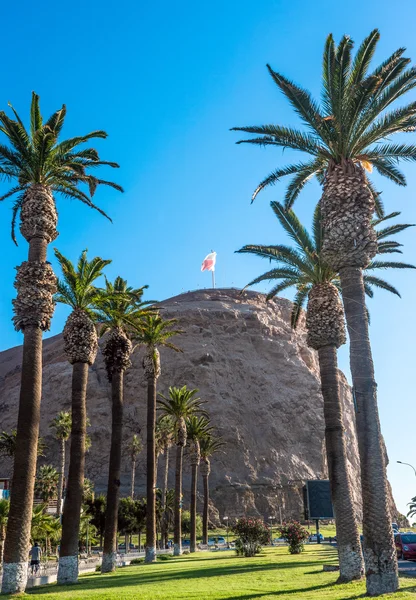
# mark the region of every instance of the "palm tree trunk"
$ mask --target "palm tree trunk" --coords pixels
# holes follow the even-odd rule
[[[62,533],[57,580],[59,584],[68,584],[75,583],[78,578],[78,561],[80,517],[82,502],[84,480],[85,458],[86,423],[86,404],[88,373],[89,364],[78,362],[73,364],[72,381],[72,416],[70,450],[70,459],[66,494],[62,519]]]
[[[337,362],[337,348],[333,345],[327,345],[318,350],[322,392],[324,401],[325,433],[327,460],[332,500],[334,507],[336,522],[337,543],[340,571],[339,582],[346,582],[362,578],[364,573],[364,564],[361,549],[360,536],[352,498],[352,488],[347,466],[347,454],[345,441]]]
[[[24,335],[18,419],[10,507],[4,553],[2,592],[7,594],[23,592],[26,586],[31,524],[39,429],[41,395],[42,387],[42,332],[49,329],[54,310],[53,295],[56,290],[56,278],[51,267],[46,261],[47,244],[56,238],[57,215],[52,194],[47,185],[31,185],[25,192],[21,208],[21,233],[29,243],[28,261],[22,263],[18,269],[15,282],[17,297],[13,302],[15,328],[22,331]]]
[[[4,525],[0,526],[0,566],[2,565],[3,561],[4,547],[4,543],[6,531],[6,529]]]
[[[190,515],[191,534],[190,535],[190,552],[193,553],[196,551],[196,520],[197,514],[196,510],[197,496],[197,478],[198,466],[193,463],[192,468],[191,494]]]
[[[203,544],[206,545],[208,544],[208,531],[209,509],[209,475],[204,473],[203,478],[204,495],[203,516]]]
[[[23,355],[15,456],[14,461],[9,513],[6,538],[5,542],[2,585],[2,593],[7,594],[24,592],[27,580],[28,551],[30,540],[31,522],[36,468],[40,413],[42,377],[42,330],[35,326],[26,326],[24,332]]]
[[[57,496],[57,514],[56,512],[57,517],[60,517],[62,513],[62,506],[63,488],[65,465],[65,439],[61,438],[60,441],[60,468],[58,485]]]
[[[135,479],[136,461],[134,458],[132,461],[131,486],[131,493],[130,495],[131,499],[134,499],[134,493]]]
[[[377,400],[377,388],[374,375],[374,368],[368,330],[368,321],[366,309],[362,270],[356,267],[345,267],[340,269],[341,286],[350,341],[350,363],[355,396],[357,431],[360,456],[363,510],[364,554],[368,595],[376,595],[396,591],[399,585],[397,563],[388,500],[385,448],[380,428]]]
[[[114,571],[116,567],[117,549],[118,511],[120,486],[121,464],[122,427],[123,415],[123,383],[124,371],[119,371],[115,370],[112,375],[112,427],[110,457],[107,496],[106,515],[105,520],[104,547],[102,565],[102,573]]]
[[[156,453],[155,438],[156,416],[156,377],[148,377],[147,382],[147,391],[148,395],[147,400],[147,493],[146,516],[146,552],[145,563],[151,563],[156,561],[156,496],[155,492],[156,478]]]
[[[178,556],[182,554],[181,537],[181,525],[182,503],[182,479],[183,457],[183,445],[177,445],[176,458],[175,487],[174,517],[174,555]]]
[[[166,445],[164,449],[165,463],[163,484],[162,493],[162,511],[161,534],[161,540],[162,548],[166,547],[167,541],[168,528],[167,524],[166,505],[168,485],[169,461],[169,445]]]

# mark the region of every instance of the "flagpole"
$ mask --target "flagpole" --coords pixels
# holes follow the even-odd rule
[[[215,271],[213,270],[211,271],[212,275],[212,286],[215,290]]]

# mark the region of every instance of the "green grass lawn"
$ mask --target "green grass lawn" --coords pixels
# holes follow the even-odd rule
[[[284,600],[351,600],[362,597],[365,591],[365,584],[361,582],[344,585],[335,585],[337,573],[321,571],[323,563],[336,563],[336,550],[326,546],[308,546],[302,555],[290,556],[286,547],[264,550],[262,554],[254,558],[239,558],[232,552],[202,552],[192,556],[188,555],[150,565],[140,565],[119,569],[115,574],[103,575],[98,573],[82,576],[76,586],[62,587],[52,585],[31,590],[26,597],[41,600],[137,600],[155,600],[159,599],[192,600],[216,599],[227,600],[241,600],[278,598]],[[383,600],[390,598],[397,600],[414,599],[416,591],[416,579],[401,578],[402,591],[394,595],[383,596]]]

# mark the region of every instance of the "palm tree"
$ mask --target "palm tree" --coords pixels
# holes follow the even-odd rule
[[[72,418],[70,455],[67,490],[64,506],[58,573],[58,583],[63,584],[76,583],[78,576],[78,557],[80,520],[85,463],[87,418],[86,413],[86,399],[89,367],[94,363],[98,348],[98,342],[95,324],[96,316],[94,311],[95,303],[102,293],[95,285],[98,278],[102,276],[104,268],[112,262],[96,256],[89,262],[86,249],[81,254],[76,266],[55,248],[55,255],[62,270],[62,279],[58,280],[58,291],[54,300],[70,307],[72,311],[65,324],[63,332],[64,350],[72,368],[72,381],[71,402]]]
[[[414,517],[416,514],[416,496],[412,498],[410,503],[408,503],[409,508],[410,506],[408,513],[407,512],[407,517]]]
[[[302,225],[292,210],[286,210],[277,202],[272,202],[271,207],[280,224],[294,242],[294,247],[280,245],[272,246],[247,245],[238,252],[255,254],[276,263],[276,267],[255,279],[249,285],[268,280],[278,282],[267,295],[267,299],[271,299],[284,289],[294,286],[297,292],[294,302],[292,316],[292,327],[297,326],[302,307],[308,301],[306,314],[307,342],[310,347],[318,351],[322,392],[324,400],[325,434],[328,469],[337,527],[337,541],[340,569],[340,581],[346,582],[363,577],[364,568],[359,531],[352,496],[352,483],[349,479],[347,452],[344,433],[342,400],[340,395],[337,359],[337,349],[346,342],[343,308],[339,293],[340,284],[338,275],[322,260],[322,224],[319,204],[315,212],[312,237]],[[397,290],[383,280],[373,276],[372,271],[389,268],[415,268],[411,265],[399,262],[372,261],[367,267],[364,277],[366,292],[371,297],[373,287],[381,287],[397,294]],[[398,224],[380,230],[379,253],[400,252],[397,242],[385,238],[410,226]],[[381,223],[395,215],[384,217]]]
[[[128,446],[128,450],[131,461],[131,491],[130,496],[133,501],[134,495],[135,475],[137,458],[142,450],[143,446],[141,438],[138,434],[134,434]]]
[[[174,442],[174,430],[172,420],[169,416],[160,416],[156,423],[156,430],[157,450],[164,455],[164,466],[163,483],[161,493],[161,508],[163,517],[161,523],[161,535],[164,546],[167,544],[168,529],[167,526],[168,522],[166,513],[167,506],[166,501],[168,490],[169,458],[170,449]]]
[[[127,282],[120,277],[116,277],[114,284],[106,280],[106,294],[96,301],[99,311],[98,320],[101,326],[100,335],[106,335],[103,352],[108,378],[111,384],[112,406],[112,427],[106,510],[106,521],[102,567],[102,573],[114,571],[116,566],[117,544],[117,527],[121,463],[123,408],[124,395],[123,391],[124,373],[131,364],[130,357],[133,351],[133,347],[130,337],[132,331],[138,331],[145,312],[147,303],[142,302],[142,296],[146,286],[136,289],[128,286]]]
[[[34,490],[36,495],[44,502],[47,503],[48,501],[57,497],[58,489],[58,484],[60,479],[60,475],[52,465],[42,465],[39,469],[35,482]]]
[[[324,238],[322,248],[323,260],[340,275],[341,287],[350,341],[350,363],[357,409],[357,430],[360,456],[363,506],[364,553],[366,566],[367,591],[371,596],[398,590],[398,571],[389,508],[384,445],[380,430],[374,369],[368,329],[363,272],[377,253],[376,235],[371,222],[375,209],[380,217],[382,208],[379,196],[365,172],[373,169],[400,185],[406,185],[406,179],[397,166],[398,161],[416,161],[416,145],[400,143],[393,144],[385,140],[394,134],[413,131],[416,125],[416,103],[405,104],[392,110],[388,110],[392,104],[416,86],[416,68],[408,66],[411,61],[403,56],[405,49],[401,47],[372,71],[370,66],[380,35],[376,29],[363,41],[352,61],[353,41],[345,35],[336,47],[332,35],[328,36],[324,49],[322,103],[316,102],[308,92],[268,66],[272,78],[307,127],[307,132],[277,125],[235,128],[258,136],[244,142],[260,145],[271,145],[303,151],[312,156],[310,160],[277,169],[261,182],[254,193],[253,198],[263,189],[287,175],[292,175],[285,197],[286,208],[290,208],[304,186],[315,175],[323,186],[321,204]]]
[[[0,566],[2,565],[3,559],[3,554],[4,544],[6,533],[6,528],[9,510],[9,499],[0,499]]]
[[[187,439],[190,442],[188,454],[192,472],[191,479],[191,493],[190,516],[190,552],[193,553],[196,551],[196,526],[197,514],[196,510],[197,500],[197,493],[198,471],[201,456],[200,451],[200,443],[203,438],[212,433],[213,429],[210,425],[209,420],[204,416],[191,415],[186,419]]]
[[[210,457],[221,450],[225,443],[221,439],[210,434],[208,434],[201,439],[200,444],[200,456],[201,458],[200,469],[203,480],[204,495],[203,518],[203,544],[208,545],[209,504],[209,477],[211,470]]]
[[[42,375],[42,333],[49,329],[54,309],[53,296],[56,290],[56,278],[50,264],[46,259],[48,244],[57,237],[57,215],[54,194],[78,200],[106,215],[91,199],[98,185],[104,184],[122,192],[121,187],[112,182],[102,180],[88,173],[89,169],[105,165],[117,167],[116,163],[101,161],[96,150],[92,148],[78,148],[93,138],[104,138],[108,135],[103,131],[94,131],[89,134],[59,141],[66,114],[65,105],[44,122],[40,111],[39,96],[33,93],[30,114],[30,127],[28,132],[20,117],[10,104],[15,119],[8,117],[5,112],[0,111],[0,131],[6,138],[9,145],[0,145],[0,175],[16,183],[0,199],[15,197],[12,215],[12,237],[15,242],[15,223],[20,212],[20,232],[29,244],[28,260],[18,266],[15,284],[18,296],[14,301],[14,325],[24,335],[18,422],[17,427],[17,450],[15,456],[9,519],[4,558],[5,562],[2,589],[3,593],[15,593],[24,591],[26,583],[27,559],[36,464],[36,452],[39,429]],[[85,192],[80,188],[81,183],[88,187]]]
[[[155,440],[156,418],[156,395],[157,381],[161,372],[159,347],[165,347],[180,352],[178,348],[169,341],[172,337],[183,332],[173,329],[177,322],[175,319],[163,320],[159,314],[149,314],[145,318],[136,338],[137,342],[147,347],[143,360],[144,375],[147,381],[147,514],[146,537],[146,552],[145,563],[156,562],[156,497],[155,493],[156,479],[156,447]]]
[[[57,500],[57,516],[60,517],[62,510],[62,505],[63,489],[65,466],[65,446],[66,442],[69,438],[71,431],[71,413],[66,411],[62,411],[50,422],[50,427],[55,430],[55,436],[60,443],[59,472],[59,478]]]
[[[169,395],[166,397],[159,393],[158,404],[162,414],[168,416],[172,419],[175,430],[175,441],[177,446],[176,457],[175,486],[175,503],[174,526],[174,556],[182,555],[181,538],[182,485],[183,457],[183,450],[186,445],[187,437],[186,419],[194,414],[198,414],[205,415],[200,398],[196,397],[198,389],[187,389],[186,385],[181,388],[173,387],[169,387]]]

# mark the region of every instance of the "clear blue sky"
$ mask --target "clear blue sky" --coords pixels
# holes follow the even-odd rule
[[[91,254],[114,259],[108,275],[122,275],[135,285],[149,284],[151,298],[161,299],[188,290],[209,286],[210,275],[199,271],[202,258],[212,249],[218,251],[217,286],[242,286],[267,266],[257,259],[233,253],[245,243],[271,243],[284,239],[269,209],[269,201],[282,198],[283,185],[266,192],[251,207],[249,198],[255,185],[274,167],[296,157],[293,153],[233,145],[239,135],[228,131],[231,126],[277,122],[293,126],[298,122],[266,72],[266,62],[318,94],[322,50],[326,35],[332,31],[337,39],[346,32],[358,42],[376,26],[382,34],[377,57],[382,58],[403,44],[416,63],[415,4],[410,0],[400,2],[401,18],[386,0],[366,2],[351,0],[348,5],[327,1],[233,0],[136,2],[97,0],[67,4],[48,1],[34,3],[24,0],[3,7],[2,49],[4,58],[1,79],[0,108],[4,110],[9,100],[24,117],[28,114],[31,90],[41,95],[43,113],[49,113],[66,103],[68,112],[65,134],[69,136],[100,128],[107,130],[110,138],[97,144],[104,158],[120,162],[120,171],[108,173],[126,188],[123,196],[105,188],[98,191],[95,200],[113,217],[114,225],[81,204],[58,199],[60,234],[54,245],[74,260],[86,246]],[[390,459],[389,476],[401,512],[416,491],[416,479],[410,469],[396,464],[396,460],[416,463],[414,395],[414,340],[416,336],[413,299],[416,273],[389,274],[389,279],[402,290],[402,301],[381,291],[371,303],[371,332],[379,389],[380,413]],[[0,248],[3,259],[0,318],[2,324],[1,349],[21,343],[21,334],[14,332],[11,324],[14,268],[26,258],[27,247],[22,238],[17,249],[9,239],[10,203],[0,206]],[[377,180],[388,210],[402,210],[403,220],[416,223],[416,166],[405,166],[409,186],[405,189]],[[301,195],[295,210],[308,223],[320,191],[314,183]],[[415,232],[402,234],[407,260],[416,262]],[[51,334],[60,333],[67,313],[64,308],[57,308]],[[341,351],[341,367],[348,373],[347,350]]]

